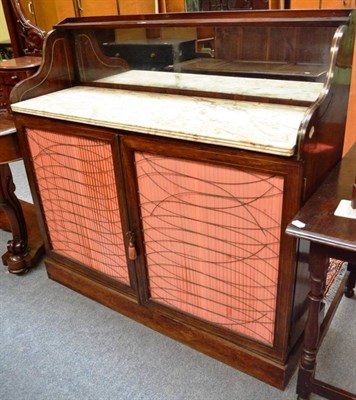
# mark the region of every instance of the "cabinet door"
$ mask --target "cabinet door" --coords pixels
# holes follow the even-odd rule
[[[291,183],[285,174],[287,166],[281,166],[278,172],[264,168],[260,170],[248,169],[242,159],[236,164],[213,162],[213,149],[208,154],[196,148],[189,149],[179,145],[174,149],[166,143],[155,143],[136,138],[124,138],[124,152],[126,181],[135,181],[136,188],[127,194],[131,201],[138,204],[137,216],[130,216],[141,229],[135,234],[144,244],[142,250],[139,246],[139,258],[142,265],[141,276],[147,275],[141,283],[147,294],[147,304],[179,317],[204,324],[206,328],[230,337],[238,335],[271,348],[282,337],[276,332],[282,332],[279,308],[289,303],[286,299],[293,292],[278,291],[281,276],[289,270],[290,274],[287,280],[293,280],[293,266],[287,260],[293,253],[293,246],[282,233],[285,216],[285,206],[296,200],[290,198]],[[289,170],[292,180],[298,177],[298,172]],[[283,322],[285,330],[289,321],[288,316]],[[232,157],[238,161],[238,154]],[[278,293],[285,299],[278,298]]]
[[[74,0],[77,10],[78,15],[83,17],[86,16],[97,16],[114,15],[118,15],[118,5],[117,0],[102,0],[99,2],[96,0]]]
[[[135,156],[144,239],[147,256],[146,260],[151,301],[159,303],[272,345],[274,340],[275,307],[277,291],[283,179],[265,174],[257,174],[210,164],[148,154],[139,152]],[[269,209],[269,216],[265,209],[266,205]],[[270,203],[266,204],[268,196]],[[262,195],[268,193],[267,198]]]
[[[35,16],[36,22],[36,26],[47,32],[51,31],[54,25],[65,18],[75,16],[74,6],[72,0],[63,0],[60,2],[53,0],[30,0],[33,4],[33,9]]]
[[[158,12],[158,4],[157,0],[118,0],[119,10],[120,15],[139,14],[146,14]]]
[[[68,17],[73,17],[76,15],[73,0],[63,0],[59,1],[54,1],[56,13],[56,17],[57,21],[58,22]]]
[[[276,9],[280,8],[280,1],[278,0],[253,0],[252,3],[253,9]]]
[[[290,8],[293,9],[318,9],[320,5],[320,1],[318,0],[291,0],[290,3]]]
[[[20,5],[24,15],[33,25],[38,26],[34,7],[33,0],[19,0]]]
[[[129,240],[125,207],[123,197],[125,191],[121,171],[120,164],[113,159],[118,160],[118,143],[114,133],[95,131],[70,125],[63,128],[60,123],[54,128],[50,121],[31,123],[31,127],[25,129],[27,141],[31,157],[38,199],[42,211],[44,228],[47,233],[46,241],[47,251],[50,250],[52,257],[60,257],[63,263],[67,264],[87,275],[101,281],[108,282],[131,293],[136,285],[126,257],[126,244]]]
[[[165,0],[166,6],[166,12],[184,12],[185,10],[185,0]],[[196,9],[195,11],[197,11]]]
[[[347,8],[351,7],[351,2],[352,4],[353,2],[353,0],[321,0],[321,8],[326,8],[324,9],[331,8]],[[352,6],[356,6],[354,5],[352,5]]]
[[[31,0],[32,3],[36,21],[36,26],[45,31],[45,32],[49,32],[57,21],[56,12],[54,2],[54,0],[49,0],[45,1],[41,0]]]

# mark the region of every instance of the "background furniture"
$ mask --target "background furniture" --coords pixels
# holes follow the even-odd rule
[[[0,158],[0,180],[1,184],[0,207],[0,229],[8,230],[12,232],[13,238],[8,244],[8,250],[2,257],[3,263],[8,266],[9,272],[18,274],[25,272],[32,267],[38,262],[44,251],[43,242],[39,232],[38,224],[34,212],[33,204],[18,200],[15,194],[15,189],[10,168],[8,163],[21,159],[21,155],[17,141],[17,134],[11,113],[10,102],[9,98],[12,89],[19,81],[33,75],[37,70],[40,64],[41,59],[37,57],[24,56],[24,57],[17,58],[0,62],[0,86],[5,96],[6,111],[0,114],[0,143],[1,147]]]
[[[339,164],[335,168],[324,182],[296,215],[293,221],[300,221],[306,225],[300,228],[296,223],[291,222],[288,226],[286,232],[294,237],[309,241],[311,245],[309,266],[310,270],[311,290],[309,294],[309,313],[304,336],[304,347],[299,370],[297,392],[300,399],[309,399],[310,393],[315,393],[329,399],[348,400],[356,400],[356,394],[352,394],[334,386],[330,385],[315,378],[317,352],[324,334],[326,330],[320,328],[319,315],[321,302],[324,295],[324,286],[329,257],[334,257],[350,262],[351,277],[347,289],[348,296],[353,295],[353,289],[355,285],[356,257],[356,219],[342,217],[333,215],[341,200],[350,200],[352,193],[352,184],[355,180],[356,170],[356,143]]]
[[[38,69],[40,65],[41,61],[41,57],[27,56],[23,56],[25,57],[13,58],[8,60],[0,61],[0,87],[3,93],[6,106],[7,112],[11,114],[10,99],[10,94],[13,88],[16,84],[22,80],[27,78],[34,74]]]
[[[226,10],[247,9],[269,9],[269,0],[201,0],[201,11],[213,11]]]
[[[10,41],[6,41],[8,40],[0,42],[0,60],[13,58],[12,57],[13,53],[12,54],[12,49]]]
[[[8,251],[2,255],[2,262],[8,266],[9,272],[19,274],[25,272],[30,268],[37,264],[44,251],[43,242],[39,231],[38,224],[34,211],[33,204],[17,199],[15,192],[15,186],[13,182],[11,171],[8,163],[21,159],[21,154],[18,145],[17,136],[12,117],[2,114],[0,117],[0,229],[11,231],[13,237],[7,244]]]
[[[331,9],[342,8],[346,9],[356,7],[355,0],[290,0],[289,5],[291,9],[306,9],[310,8],[314,9],[321,8],[327,8]]]
[[[99,8],[97,0],[15,0],[21,7],[23,11],[25,18],[29,20],[32,25],[40,28],[44,31],[49,32],[55,24],[67,17],[76,17],[119,15],[156,13],[166,13],[190,11],[196,11],[246,9],[272,9],[283,8],[278,0],[219,0],[215,1],[211,0],[102,0]],[[14,0],[2,0],[3,3],[9,3]]]
[[[93,0],[19,0],[25,15],[29,19],[33,25],[40,27],[44,31],[50,31],[54,25],[64,18],[72,16],[109,15],[114,15],[118,14],[118,4],[117,0],[102,0],[99,7],[97,1]]]
[[[45,32],[36,26],[30,23],[30,22],[25,16],[19,0],[1,0],[10,37],[14,57],[19,57],[27,55],[41,55],[42,47],[45,36]]]
[[[156,70],[161,70],[177,61],[182,61],[193,58],[195,55],[195,40],[191,40],[161,39],[156,39],[128,40],[130,41],[118,43],[112,42],[102,44],[106,55],[113,57],[121,57],[128,63],[131,69]]]
[[[0,229],[12,231],[13,238],[8,244],[8,250],[2,257],[3,263],[8,266],[9,272],[20,274],[26,271],[35,265],[43,254],[44,248],[34,211],[33,205],[23,201],[19,201],[15,194],[15,186],[13,182],[11,171],[8,164],[21,158],[21,154],[17,142],[17,135],[12,116],[10,104],[10,94],[15,85],[22,80],[27,78],[37,72],[41,62],[40,56],[44,34],[41,30],[29,24],[24,17],[18,1],[12,1],[12,3],[6,3],[4,9],[7,20],[15,25],[9,25],[17,31],[10,30],[10,34],[14,44],[14,53],[20,56],[8,60],[0,61],[0,86],[6,108],[0,115],[0,142],[1,146],[0,157],[0,182],[1,186],[0,199]]]
[[[46,266],[50,277],[147,325],[280,388],[286,385],[298,361],[305,318],[307,289],[305,284],[307,251],[297,246],[296,241],[283,233],[288,222],[341,157],[350,81],[339,76],[347,76],[351,68],[354,39],[354,16],[343,10],[329,12],[322,10],[308,12],[251,12],[178,14],[154,15],[124,17],[69,19],[60,24],[47,38],[45,60],[39,74],[19,84],[11,95],[16,122],[47,251]],[[208,26],[215,34],[229,34],[237,28],[250,28],[250,39],[267,26],[280,49],[280,37],[272,33],[283,24],[296,33],[301,27],[311,33],[334,29],[333,41],[324,43],[324,53],[333,48],[326,83],[285,80],[281,82],[266,78],[258,81],[215,75],[213,81],[208,75],[130,70],[125,58],[105,56],[102,51],[102,31],[120,37],[121,30],[155,33],[157,37]]]
[[[272,0],[143,0],[102,0],[98,8],[97,1],[93,0],[15,0],[21,6],[26,19],[34,26],[40,27],[44,31],[49,32],[55,24],[67,17],[81,16],[110,15],[121,15],[136,14],[181,12],[188,11],[210,11],[248,9],[298,9],[341,8],[348,9],[356,7],[355,0],[292,0],[288,1]],[[2,0],[3,3],[9,3],[13,0]]]

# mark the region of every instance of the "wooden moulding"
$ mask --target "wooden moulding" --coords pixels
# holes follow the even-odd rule
[[[208,333],[189,325],[176,320],[170,316],[159,313],[134,301],[129,297],[105,285],[91,279],[75,271],[69,266],[47,257],[45,262],[49,278],[54,280],[108,307],[161,333],[202,352],[239,370],[280,389],[284,389],[296,368],[301,352],[301,341],[297,343],[286,364],[280,364],[272,360],[260,356],[243,347],[232,343],[224,339]]]
[[[272,24],[278,25],[280,20],[286,24],[290,24],[294,21],[298,24],[305,24],[306,10],[271,10],[255,11],[245,10],[243,11],[196,12],[188,13],[169,13],[165,14],[123,15],[112,17],[83,17],[79,19],[70,17],[55,26],[55,28],[66,29],[82,29],[84,22],[86,29],[97,28],[99,23],[101,29],[112,28],[116,28],[141,24],[136,21],[147,21],[151,27],[154,23],[158,26],[177,23],[193,26],[204,25],[216,25],[216,22],[229,23],[243,22],[247,25],[258,24],[258,20]],[[322,9],[320,10],[308,10],[308,17],[315,19],[311,24],[317,25],[325,21],[326,16],[328,19],[327,24],[330,26],[338,26],[343,23],[347,23],[350,9],[344,9],[332,10]]]

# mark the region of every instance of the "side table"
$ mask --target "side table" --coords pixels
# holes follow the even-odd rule
[[[286,233],[300,239],[304,239],[310,241],[310,250],[309,261],[311,289],[309,295],[309,313],[305,328],[304,341],[304,346],[298,373],[297,393],[299,399],[309,399],[310,394],[314,393],[331,400],[356,400],[356,395],[322,381],[315,379],[316,360],[318,348],[320,343],[320,324],[318,316],[320,307],[323,297],[325,279],[329,258],[335,258],[349,262],[349,269],[351,273],[347,286],[346,294],[350,297],[354,293],[356,261],[356,219],[352,218],[353,212],[350,206],[350,217],[335,216],[334,213],[341,200],[351,200],[352,192],[352,186],[355,180],[356,172],[356,142],[351,149],[310,199],[306,203],[287,227]]]
[[[0,229],[11,231],[13,238],[8,243],[7,252],[1,256],[3,263],[8,266],[9,272],[19,274],[25,272],[36,264],[44,252],[44,247],[42,238],[39,229],[33,205],[24,201],[18,199],[15,194],[15,187],[10,168],[8,163],[21,159],[21,154],[19,149],[16,129],[12,118],[9,98],[12,88],[20,81],[34,74],[38,69],[42,58],[26,56],[0,62],[0,86],[3,92],[7,110],[6,112],[0,114]]]
[[[27,78],[33,75],[38,69],[41,63],[41,57],[33,56],[25,56],[23,57],[15,58],[7,60],[0,61],[0,86],[3,92],[4,97],[7,108],[7,110],[11,115],[11,110],[9,98],[12,90],[15,85],[22,80]]]

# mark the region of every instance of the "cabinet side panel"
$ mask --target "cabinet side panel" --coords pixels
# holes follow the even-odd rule
[[[272,345],[274,341],[281,226],[283,194],[283,178],[259,173],[248,173],[237,169],[210,164],[164,157],[137,152],[135,155],[146,258],[151,300],[184,312],[267,344]]]
[[[31,129],[26,130],[43,209],[52,247],[55,252],[114,278],[125,284],[129,284],[129,278],[120,218],[119,206],[112,155],[111,145],[106,142],[87,138]]]

